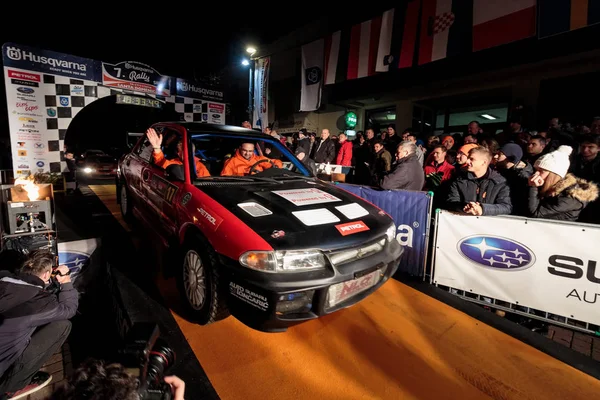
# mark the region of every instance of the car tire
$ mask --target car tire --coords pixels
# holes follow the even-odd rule
[[[191,318],[196,322],[202,325],[207,325],[226,318],[230,315],[226,305],[226,294],[219,280],[218,263],[215,253],[204,239],[196,235],[184,243],[180,260],[180,266],[177,276],[178,289],[181,295],[183,303]]]
[[[127,188],[123,181],[117,187],[118,196],[121,214],[123,218],[126,222],[130,222],[133,220],[133,216],[131,200],[130,193]]]

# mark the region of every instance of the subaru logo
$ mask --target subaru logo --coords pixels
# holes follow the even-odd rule
[[[88,254],[76,251],[70,250],[69,251],[59,252],[59,265],[64,265],[68,267],[71,273],[71,280],[74,281],[77,276],[81,271],[88,263],[89,259],[90,258]]]
[[[511,239],[495,236],[478,235],[466,237],[459,241],[457,249],[462,256],[474,263],[484,267],[499,270],[515,271],[522,270],[529,268],[535,263],[535,255],[529,248],[522,244]]]
[[[45,163],[43,161],[39,161],[37,162],[36,163],[37,167],[41,168],[44,167]]]
[[[26,94],[31,94],[35,92],[34,89],[27,87],[18,87],[16,90],[21,93]]]

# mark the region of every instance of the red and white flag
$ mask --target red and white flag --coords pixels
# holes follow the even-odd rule
[[[325,69],[324,73],[325,77],[324,82],[325,85],[332,84],[336,83],[336,76],[338,68],[338,64],[340,49],[341,31],[337,31],[330,35],[325,38],[325,63],[324,61]]]
[[[376,73],[375,68],[377,59],[377,55],[382,17],[379,16],[375,18],[353,26],[350,35],[350,44],[348,60],[347,77],[348,80],[374,75]]]
[[[536,0],[504,0],[500,1],[480,0],[474,0],[473,5],[473,51],[481,50],[523,39],[536,35]]]
[[[455,35],[451,35],[452,31],[457,29],[457,15],[460,11],[459,3],[454,4],[453,0],[423,0],[420,43],[419,54],[419,65],[446,58],[454,53],[453,49],[457,49],[456,43],[458,39]]]
[[[386,72],[391,69],[412,67],[417,35],[418,18],[421,0],[409,0],[404,4],[383,13],[378,47],[376,67],[376,72]]]

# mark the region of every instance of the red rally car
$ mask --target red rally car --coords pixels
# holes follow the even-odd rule
[[[177,245],[182,254],[176,273],[179,289],[185,304],[201,325],[211,323],[231,314],[250,327],[267,332],[284,331],[290,326],[351,306],[375,291],[396,272],[403,250],[396,238],[396,228],[392,219],[377,207],[331,184],[319,180],[276,139],[249,129],[227,126],[180,122],[154,124],[155,133],[142,136],[131,152],[118,161],[117,190],[121,211],[125,218],[135,217],[150,229],[155,230],[165,246]]]

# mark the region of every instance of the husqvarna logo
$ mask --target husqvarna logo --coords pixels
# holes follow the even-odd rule
[[[529,268],[535,263],[535,255],[529,248],[522,244],[511,239],[494,236],[481,235],[467,237],[460,240],[457,246],[458,252],[464,257],[470,261],[483,267],[499,270],[515,271],[522,270]]]
[[[6,55],[12,60],[18,61],[22,59],[22,54],[20,49],[19,48],[11,47],[7,47],[7,50]]]

